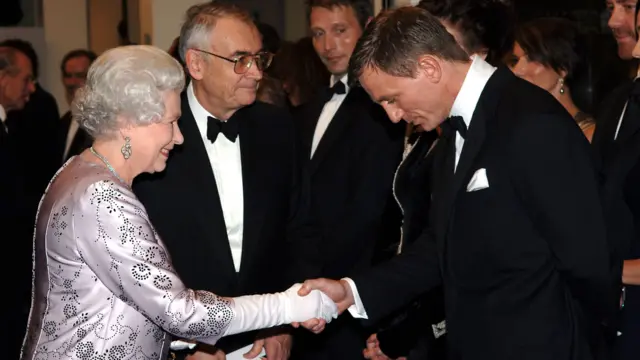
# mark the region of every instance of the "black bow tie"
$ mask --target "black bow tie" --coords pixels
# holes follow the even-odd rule
[[[336,94],[341,95],[346,93],[346,89],[345,84],[341,81],[337,81],[330,89],[330,91],[331,95]]]
[[[442,133],[443,137],[452,137],[456,131],[463,137],[461,138],[466,138],[467,128],[466,124],[461,116],[451,116],[444,121],[441,125]]]
[[[238,120],[233,116],[226,121],[221,121],[213,117],[207,117],[208,122],[207,131],[207,137],[212,143],[216,141],[219,133],[223,133],[226,138],[232,142],[234,142],[238,136]]]

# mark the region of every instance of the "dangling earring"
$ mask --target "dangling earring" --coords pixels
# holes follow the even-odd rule
[[[125,160],[129,159],[132,153],[132,150],[129,137],[125,137],[125,144],[122,146],[121,151],[122,154]]]
[[[564,79],[562,78],[559,79],[560,88],[559,90],[560,94],[564,94],[565,92],[564,83]]]

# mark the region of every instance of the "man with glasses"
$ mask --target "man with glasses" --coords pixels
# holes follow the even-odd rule
[[[305,232],[302,195],[296,157],[293,121],[286,112],[268,104],[256,102],[256,91],[265,69],[271,64],[272,54],[264,51],[260,35],[249,14],[238,6],[224,2],[208,2],[189,8],[181,32],[179,49],[191,80],[182,97],[182,115],[178,122],[185,139],[184,144],[173,150],[166,171],[158,176],[151,176],[134,184],[134,190],[145,206],[172,258],[174,266],[187,285],[229,296],[270,292],[285,289],[297,280],[302,280],[306,271],[292,265],[298,244],[305,243],[305,249],[311,249],[316,240],[299,240]],[[286,328],[226,337],[214,349],[199,344],[186,355],[188,360],[223,359],[231,352],[239,351],[241,356],[253,347],[248,358],[255,358],[264,350],[269,359],[284,360],[289,357],[291,338]]]

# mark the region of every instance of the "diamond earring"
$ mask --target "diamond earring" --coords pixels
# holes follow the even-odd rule
[[[125,160],[130,158],[131,154],[132,154],[132,150],[129,137],[125,137],[125,144],[122,146],[121,151],[122,154]]]
[[[560,94],[564,94],[565,92],[564,83],[564,79],[562,78],[559,79],[560,88],[559,90]]]

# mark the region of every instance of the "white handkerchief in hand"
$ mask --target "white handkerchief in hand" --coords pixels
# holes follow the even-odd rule
[[[467,192],[471,192],[489,188],[489,184],[485,168],[481,168],[475,172],[467,186]]]
[[[333,319],[337,318],[338,314],[338,310],[336,304],[327,296],[322,292],[318,290],[312,290],[308,295],[304,296],[298,295],[298,291],[302,285],[296,284],[284,292],[289,300],[286,310],[288,314],[287,319],[291,322],[303,322],[315,318],[323,319],[328,323]]]

